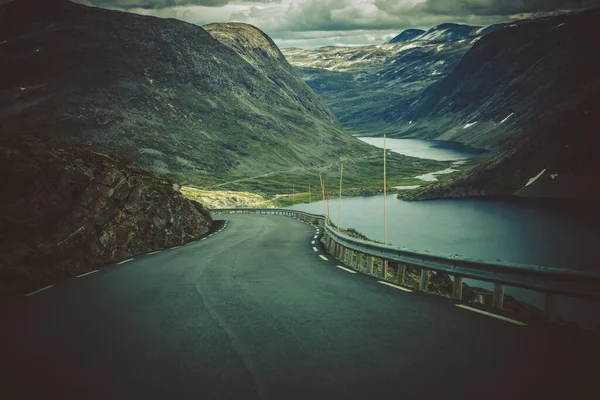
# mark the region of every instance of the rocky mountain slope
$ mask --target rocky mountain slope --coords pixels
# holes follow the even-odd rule
[[[452,71],[478,38],[470,38],[458,41],[441,43],[429,41],[419,41],[360,47],[326,47],[314,49],[282,49],[285,56],[311,88],[323,97],[342,125],[350,131],[366,135],[394,133],[401,129],[397,121],[414,102],[418,100],[426,88],[439,81]]]
[[[282,49],[285,56],[311,88],[323,97],[343,126],[348,130],[366,135],[396,134],[400,131],[404,132],[403,122],[399,125],[398,120],[404,116],[413,103],[417,102],[426,88],[439,81],[454,70],[460,60],[482,36],[504,28],[505,23],[483,27],[446,23],[434,27],[426,31],[415,29],[406,30],[383,45],[356,47],[326,47],[314,49]]]
[[[63,140],[127,159],[164,176],[202,185],[220,181],[220,177],[256,175],[277,169],[329,160],[339,154],[365,150],[364,146],[344,132],[324,102],[297,77],[270,39],[256,28],[241,25],[211,26],[207,27],[215,36],[198,26],[171,19],[162,19],[88,7],[65,0],[17,0],[0,7],[0,135],[32,134]]]
[[[595,85],[600,78],[600,54],[594,46],[590,46],[590,40],[600,35],[600,9],[584,12],[517,23],[482,38],[464,57],[452,72],[441,81],[429,87],[407,113],[397,120],[400,126],[411,120],[415,122],[410,136],[431,137],[459,141],[477,146],[492,148],[502,142],[516,136],[523,127],[547,112],[556,112],[571,108],[585,99],[596,90]]]
[[[399,194],[399,198],[407,200],[420,200],[477,196],[505,196],[514,195],[530,197],[556,198],[590,200],[600,201],[600,186],[597,182],[600,171],[600,159],[597,155],[597,151],[600,146],[600,115],[597,111],[600,107],[600,86],[595,84],[595,93],[583,101],[565,110],[552,111],[541,115],[534,121],[526,126],[521,134],[502,145],[496,155],[489,160],[466,173],[461,174],[448,183],[440,183]]]
[[[591,199],[600,199],[599,188],[595,183],[600,172],[600,164],[595,152],[600,144],[598,112],[600,108],[600,51],[590,43],[591,38],[600,37],[600,9],[518,23],[481,39],[461,61],[454,71],[443,80],[427,89],[424,94],[398,122],[402,124],[407,120],[415,120],[411,135],[456,140],[478,146],[499,147],[499,152],[495,157],[467,174],[456,179],[448,185],[439,185],[402,196],[419,199],[476,195],[513,195]]]
[[[46,138],[27,136],[14,137],[0,136],[0,174],[3,178],[3,187],[0,199],[0,295],[32,290],[46,285],[61,277],[77,275],[102,265],[142,253],[182,244],[207,233],[212,223],[209,213],[198,203],[186,199],[173,187],[174,183],[116,158],[51,141]]]

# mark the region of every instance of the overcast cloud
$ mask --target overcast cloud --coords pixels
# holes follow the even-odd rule
[[[255,25],[271,36],[280,47],[314,47],[328,45],[360,45],[381,43],[408,28],[418,28],[427,29],[440,23],[449,22],[484,25],[596,7],[600,7],[600,0],[250,0],[246,1],[234,0],[76,0],[82,3],[107,8],[124,10],[141,14],[161,17],[176,18],[200,25],[213,22],[245,22]]]

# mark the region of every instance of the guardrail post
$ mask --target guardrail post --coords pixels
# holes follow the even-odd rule
[[[546,294],[545,303],[545,314],[548,320],[552,322],[556,322],[557,318],[556,307],[556,295],[554,294],[548,293]]]
[[[504,285],[498,283],[494,283],[494,290],[492,303],[492,307],[495,308],[499,309],[503,308],[504,302]]]
[[[370,275],[373,275],[374,265],[374,257],[370,255],[367,255],[367,270]]]
[[[463,277],[455,276],[454,275],[453,288],[453,299],[458,300],[462,300]]]
[[[419,285],[419,290],[424,291],[426,291],[429,285],[430,271],[426,269],[422,268],[421,271],[421,275]]]
[[[363,269],[362,267],[364,255],[363,253],[358,253],[357,256],[357,270],[362,271]]]
[[[396,277],[396,282],[399,284],[403,284],[406,272],[406,265],[404,264],[398,264],[397,272]]]
[[[381,278],[385,280],[387,278],[388,264],[388,260],[382,259],[381,264]]]

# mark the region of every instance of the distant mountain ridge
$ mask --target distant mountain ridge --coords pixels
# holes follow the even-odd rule
[[[398,43],[412,41],[451,41],[460,40],[475,36],[482,36],[497,31],[508,24],[496,24],[485,27],[451,23],[445,23],[436,26],[426,31],[415,29],[408,29],[404,31],[397,36],[385,43],[386,44]]]
[[[426,33],[426,31],[425,30],[417,29],[406,29],[398,35],[393,38],[385,43],[386,44],[390,44],[406,42],[415,40],[418,37]]]

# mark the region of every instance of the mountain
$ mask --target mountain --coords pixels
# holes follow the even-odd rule
[[[422,95],[397,122],[402,125],[411,120],[416,124],[410,136],[455,140],[476,146],[491,148],[517,135],[527,125],[544,113],[558,114],[561,110],[570,109],[595,93],[600,77],[600,53],[589,46],[590,40],[600,33],[600,9],[590,11],[515,23],[508,27],[481,38],[463,58],[453,71],[442,80],[427,88]]]
[[[426,31],[419,29],[406,29],[398,35],[385,43],[386,44],[390,44],[406,42],[412,41],[416,39],[418,37],[424,34],[425,34]]]
[[[346,130],[366,135],[395,133],[403,127],[397,122],[414,102],[418,100],[425,89],[443,78],[452,71],[478,38],[469,38],[463,40],[443,43],[426,41],[359,47],[326,47],[315,49],[283,49],[284,53],[289,62],[293,65],[307,84],[325,100]]]
[[[412,130],[404,130],[414,137],[452,140],[499,150],[495,156],[467,174],[460,176],[448,185],[436,185],[402,196],[406,198],[421,199],[478,195],[520,195],[532,197],[562,197],[592,199],[600,199],[600,190],[595,183],[600,172],[600,163],[595,152],[600,144],[598,133],[600,122],[597,111],[600,107],[600,53],[592,44],[593,38],[600,37],[600,8],[587,11],[517,23],[482,38],[464,57],[451,74],[425,90],[423,94],[397,122],[404,125],[408,119],[414,121]]]
[[[413,41],[451,41],[460,40],[476,36],[483,36],[496,31],[507,25],[503,23],[491,25],[486,27],[465,25],[450,23],[445,23],[434,27],[426,31],[418,29],[408,29],[404,31],[397,36],[385,43],[386,44],[399,43]]]
[[[451,23],[444,23],[430,29],[420,36],[415,39],[416,40],[448,41],[461,40],[475,35],[483,27]]]
[[[340,155],[365,150],[365,146],[345,133],[322,99],[304,84],[268,37],[257,28],[236,24],[202,27],[171,19],[163,19],[89,7],[64,0],[17,0],[0,7],[0,135],[31,134],[82,146],[129,160],[159,174],[179,181],[203,185],[237,176],[250,176],[328,161]]]

